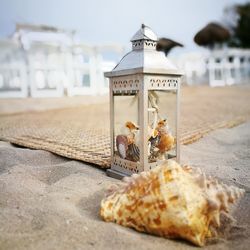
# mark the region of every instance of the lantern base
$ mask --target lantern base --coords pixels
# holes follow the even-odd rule
[[[130,176],[126,174],[116,170],[112,169],[108,169],[106,172],[108,176],[113,178],[121,180],[122,179],[127,176]]]

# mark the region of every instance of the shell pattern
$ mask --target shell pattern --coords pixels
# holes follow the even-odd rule
[[[236,202],[243,194],[244,190],[233,186],[229,186],[221,183],[211,177],[207,178],[199,169],[192,168],[188,166],[182,167],[173,160],[169,160],[150,171],[132,175],[131,177],[125,177],[122,183],[112,188],[107,196],[102,200],[101,205],[100,214],[103,219],[108,222],[115,222],[121,225],[133,228],[139,231],[161,236],[168,238],[180,238],[185,239],[198,246],[203,246],[208,238],[216,236],[220,223],[220,218],[222,214],[228,214],[230,205]]]
[[[126,152],[128,148],[128,140],[126,136],[122,135],[118,135],[116,138],[116,145],[118,152],[119,156],[124,159],[126,158]]]
[[[139,147],[134,143],[130,143],[129,145],[129,140],[126,136],[122,135],[118,135],[116,138],[116,145],[119,156],[123,159],[126,159],[131,161],[138,162],[140,158],[140,152]]]
[[[135,162],[138,162],[140,158],[140,152],[139,147],[135,144],[133,143],[129,145],[128,148],[127,153],[126,151],[127,155],[127,159]]]
[[[174,145],[175,140],[173,136],[170,134],[161,134],[160,137],[159,142],[156,146],[159,150],[160,153],[163,153],[168,151],[172,149]]]

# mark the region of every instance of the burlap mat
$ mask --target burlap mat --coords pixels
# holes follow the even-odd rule
[[[98,165],[102,168],[106,168],[110,167],[110,151],[109,128],[109,107],[108,103],[79,106],[75,108],[68,108],[39,112],[33,112],[9,115],[0,115],[0,139],[8,141],[15,144],[31,148],[45,150],[70,158],[80,160]],[[181,108],[181,143],[186,144],[192,143],[211,131],[220,128],[232,127],[242,123],[249,119],[250,115],[250,88],[246,86],[238,87],[213,88],[203,87],[182,88]],[[120,103],[122,111],[122,103]]]

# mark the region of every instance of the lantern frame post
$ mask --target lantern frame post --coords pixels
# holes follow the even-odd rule
[[[139,117],[140,137],[140,163],[142,167],[143,165],[143,170],[145,171],[149,170],[148,167],[148,163],[147,144],[144,138],[147,138],[148,134],[147,128],[148,124],[148,91],[147,84],[144,83],[145,80],[143,76],[142,78],[142,81],[139,92]]]
[[[180,125],[179,127],[180,121],[180,84],[179,82],[177,90],[176,107],[176,158],[177,162],[180,162]]]

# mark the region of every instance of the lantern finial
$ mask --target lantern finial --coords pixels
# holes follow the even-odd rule
[[[147,26],[143,23],[141,26],[141,27],[135,34],[131,39],[131,42],[142,40],[154,41],[154,42],[158,41],[157,35],[153,32],[151,28]]]

